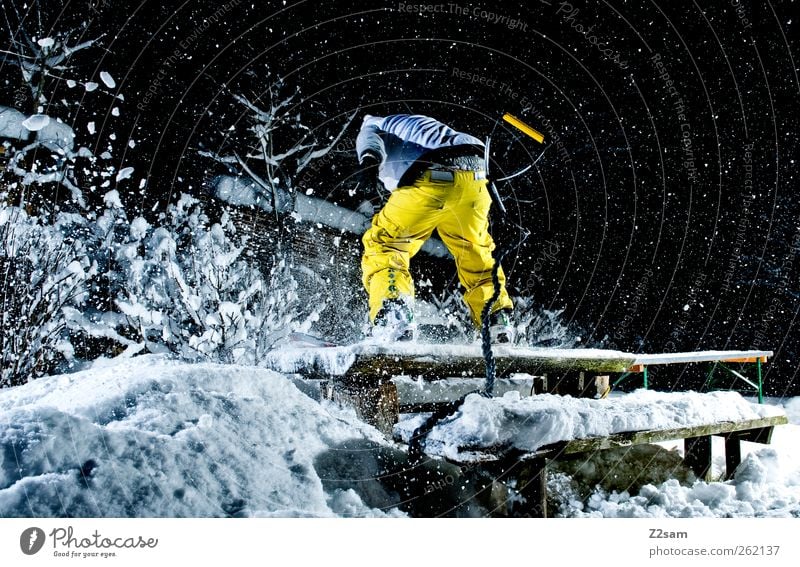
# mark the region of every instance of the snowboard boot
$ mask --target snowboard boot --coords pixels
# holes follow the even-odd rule
[[[417,326],[414,318],[414,314],[411,308],[407,302],[401,299],[389,299],[384,301],[382,306],[374,320],[372,330],[372,336],[384,342],[409,341],[413,341],[416,337]]]
[[[516,333],[511,321],[512,310],[506,308],[498,310],[490,315],[490,335],[492,344],[511,344],[514,342]]]

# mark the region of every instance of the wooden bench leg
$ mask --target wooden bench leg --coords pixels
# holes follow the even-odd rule
[[[711,463],[712,459],[711,444],[711,435],[705,435],[698,437],[684,439],[685,455],[684,460],[700,480],[710,480]]]
[[[732,479],[736,469],[741,462],[741,441],[746,441],[766,444],[770,443],[773,430],[773,427],[764,427],[728,433],[725,437],[726,465],[726,479]]]
[[[547,518],[547,510],[546,459],[534,459],[523,464],[517,477],[517,484],[516,489],[520,496],[524,498],[525,503],[513,503],[511,511],[511,516],[522,517]]]
[[[725,441],[725,450],[726,464],[725,479],[728,480],[732,479],[735,471],[741,462],[741,450],[740,439],[735,436],[726,436]]]
[[[393,382],[387,382],[371,387],[362,386],[350,387],[335,384],[333,391],[333,400],[346,406],[354,408],[359,418],[376,428],[386,435],[391,436],[393,432],[393,428],[399,418],[399,405],[397,388]]]

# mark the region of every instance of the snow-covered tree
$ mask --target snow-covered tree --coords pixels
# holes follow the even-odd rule
[[[0,326],[0,387],[14,386],[53,371],[59,363],[72,358],[73,348],[69,341],[66,310],[81,303],[85,298],[85,281],[94,275],[94,266],[90,265],[82,243],[75,235],[80,220],[68,215],[60,215],[54,225],[44,224],[18,208],[2,206],[0,210],[0,282],[2,298]]]
[[[294,109],[296,93],[287,95],[283,81],[278,80],[268,86],[267,91],[256,98],[234,93],[233,99],[244,107],[248,123],[247,134],[242,137],[235,134],[236,129],[223,141],[221,150],[214,152],[203,150],[201,154],[225,165],[231,175],[244,177],[252,181],[259,198],[276,214],[289,213],[293,210],[291,197],[296,185],[295,181],[314,161],[325,157],[339,142],[357,113],[350,115],[338,128],[338,132],[330,135],[327,129],[313,130],[304,124],[302,116]],[[328,138],[325,142],[319,141],[324,135]]]
[[[6,49],[0,51],[0,63],[9,89],[16,85],[12,100],[0,101],[0,141],[6,161],[0,172],[0,180],[4,188],[0,198],[3,202],[24,208],[34,214],[68,208],[84,211],[88,205],[85,190],[91,185],[109,184],[122,173],[101,162],[110,157],[108,150],[99,158],[81,142],[90,146],[90,140],[80,141],[81,137],[95,138],[94,124],[90,121],[85,131],[76,132],[76,122],[99,97],[107,97],[111,100],[123,98],[113,93],[116,83],[109,73],[101,70],[96,77],[80,67],[79,61],[86,55],[96,51],[100,37],[89,38],[89,21],[85,20],[68,29],[59,21],[48,23],[53,7],[40,0],[34,0],[24,14],[19,13],[13,3],[4,10],[9,35]],[[64,93],[74,89],[75,100]],[[12,22],[9,18],[15,15],[18,21]]]

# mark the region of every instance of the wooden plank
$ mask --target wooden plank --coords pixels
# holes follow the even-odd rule
[[[299,373],[312,377],[338,376],[352,385],[380,384],[398,375],[418,376],[430,381],[456,377],[482,377],[485,372],[485,362],[479,345],[433,345],[413,342],[386,345],[365,343],[351,346],[306,348],[283,350],[278,358],[266,360],[270,367],[278,372]],[[499,377],[515,372],[536,375],[571,371],[598,374],[630,372],[642,372],[650,365],[723,361],[734,362],[762,362],[772,355],[772,351],[715,351],[659,354],[636,354],[597,349],[548,349],[521,347],[495,346],[494,352]]]
[[[732,363],[755,363],[759,362],[766,363],[768,358],[765,356],[760,357],[752,357],[725,359],[720,361]]]
[[[366,385],[370,383],[381,383],[399,375],[418,376],[428,380],[439,380],[454,377],[482,377],[485,373],[485,362],[482,356],[456,356],[441,360],[428,356],[377,354],[357,354],[349,370],[341,379],[346,383],[354,385]],[[580,371],[602,374],[624,372],[630,364],[631,360],[627,358],[614,359],[610,358],[594,359],[575,357],[552,358],[529,355],[523,357],[496,355],[497,376],[504,376],[514,373],[537,375],[557,371],[563,372]]]
[[[771,438],[774,427],[770,426],[759,428],[754,428],[747,430],[730,432],[724,436],[729,437],[733,437],[745,441],[765,444],[769,444],[771,442]]]
[[[511,503],[511,515],[517,517],[547,517],[547,499],[546,466],[548,459],[574,458],[583,453],[620,446],[682,438],[685,440],[685,460],[699,478],[708,480],[711,467],[711,432],[724,434],[726,438],[726,478],[731,478],[741,460],[740,442],[745,439],[768,444],[774,426],[788,423],[786,416],[774,416],[738,422],[726,422],[701,426],[657,431],[647,431],[619,434],[604,438],[577,440],[545,447],[534,453],[522,453],[518,451],[507,451],[503,454],[474,452],[463,453],[466,458],[463,462],[457,458],[446,457],[447,460],[459,464],[467,463],[472,467],[490,472],[495,478],[511,480],[522,500]]]
[[[523,500],[513,502],[510,511],[512,516],[517,517],[547,518],[547,512],[546,459],[534,459],[523,464],[516,475],[516,490]]]
[[[349,389],[334,386],[333,395],[333,400],[338,403],[353,408],[360,419],[375,427],[387,436],[391,436],[394,426],[398,422],[399,406],[396,386],[390,381],[375,388],[363,389],[359,388]]]
[[[703,435],[696,437],[691,437],[684,439],[684,461],[695,474],[697,478],[706,481],[710,481],[710,474],[712,462],[712,454],[711,435]]]
[[[741,443],[739,438],[734,436],[726,436],[725,441],[725,454],[726,464],[725,479],[728,480],[732,479],[735,471],[741,462]]]
[[[704,425],[662,430],[648,430],[617,433],[606,437],[594,437],[560,442],[542,447],[531,453],[505,447],[499,448],[486,448],[464,447],[463,449],[468,458],[463,462],[473,462],[477,460],[492,462],[502,459],[523,460],[539,458],[557,459],[576,454],[614,448],[711,435],[719,435],[750,430],[761,430],[788,423],[786,415],[781,415],[734,422],[722,422]],[[457,457],[449,457],[454,462],[459,462]],[[764,439],[763,431],[760,438]]]
[[[670,364],[723,361],[732,362],[743,361],[756,362],[760,359],[764,363],[768,357],[773,355],[773,351],[709,351],[674,353],[652,354],[640,354],[635,357],[634,365],[641,365],[645,366]]]

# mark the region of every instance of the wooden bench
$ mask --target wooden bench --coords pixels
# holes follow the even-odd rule
[[[547,500],[546,467],[548,461],[585,458],[595,452],[609,449],[684,439],[684,460],[698,478],[708,480],[712,462],[711,437],[716,435],[725,438],[726,479],[731,479],[741,460],[741,441],[769,444],[775,426],[788,423],[786,416],[773,416],[743,421],[714,423],[691,427],[663,430],[635,431],[615,434],[610,436],[565,441],[542,447],[534,452],[524,452],[513,449],[484,449],[470,450],[464,447],[463,458],[446,458],[452,463],[483,471],[495,478],[514,485],[522,500],[514,505],[512,515],[530,517],[547,517]]]
[[[714,389],[716,370],[721,369],[736,379],[741,386],[756,394],[760,403],[763,402],[763,389],[762,366],[773,355],[772,351],[704,351],[700,352],[653,354],[643,354],[637,355],[632,366],[618,378],[614,385],[622,381],[632,374],[637,373],[641,375],[643,388],[649,388],[648,368],[652,366],[672,364],[699,364],[706,363],[710,365],[704,389]],[[727,366],[734,363],[743,364],[754,364],[756,372],[755,380],[751,380],[740,372]]]
[[[362,344],[346,347],[297,348],[293,360],[291,351],[281,351],[281,358],[267,363],[274,369],[281,372],[299,374],[307,378],[321,379],[323,397],[353,407],[361,419],[390,436],[401,412],[408,413],[431,410],[431,408],[406,404],[401,408],[393,378],[400,376],[416,377],[430,382],[456,377],[483,378],[485,370],[485,362],[479,345],[449,345],[445,347],[414,343],[399,343],[394,345]],[[572,395],[595,394],[598,389],[594,382],[601,380],[608,384],[608,375],[625,371],[635,363],[635,355],[613,351],[604,351],[593,349],[543,349],[497,346],[494,350],[498,378],[514,374],[525,374],[543,378],[537,391]]]
[[[323,396],[354,408],[361,419],[390,436],[400,413],[411,413],[434,410],[434,405],[401,404],[393,378],[400,376],[418,377],[425,381],[437,381],[455,377],[483,378],[485,370],[485,362],[479,345],[459,345],[437,346],[418,343],[398,343],[393,345],[373,344],[360,344],[347,347],[298,348],[293,356],[291,351],[281,351],[281,357],[270,364],[273,369],[323,380]],[[521,374],[537,377],[535,393],[545,392],[580,397],[597,397],[597,393],[608,389],[610,376],[641,373],[647,388],[647,368],[652,365],[708,361],[753,362],[758,364],[758,392],[761,397],[761,363],[773,353],[766,351],[729,351],[644,355],[596,349],[543,349],[519,347],[495,346],[494,351],[498,377]]]

